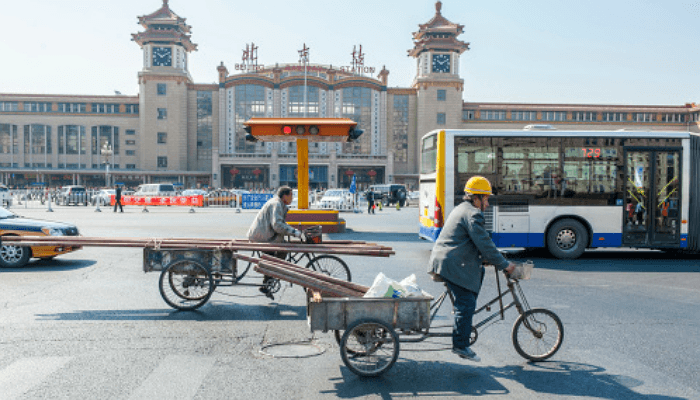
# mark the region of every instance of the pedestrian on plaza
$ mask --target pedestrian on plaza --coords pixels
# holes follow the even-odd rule
[[[429,263],[428,272],[434,279],[444,281],[454,297],[454,321],[452,341],[453,345],[452,352],[462,357],[479,363],[480,359],[470,347],[470,338],[472,327],[472,321],[478,295],[482,284],[484,273],[483,261],[507,273],[511,273],[516,265],[506,260],[497,249],[485,228],[483,211],[489,206],[488,197],[493,193],[490,183],[485,177],[475,176],[466,182],[464,201],[450,213],[434,246]]]
[[[374,194],[372,190],[368,189],[366,193],[366,199],[368,202],[368,214],[375,214],[374,207]]]
[[[288,186],[281,186],[277,191],[277,195],[273,197],[265,203],[253,222],[247,234],[249,241],[268,243],[281,243],[285,241],[285,236],[302,237],[302,232],[286,223],[286,216],[293,199],[293,190]],[[270,285],[272,278],[268,276],[264,276],[263,285],[259,290],[268,297],[274,300]],[[287,254],[286,252],[281,251],[279,252],[263,252],[285,261]]]
[[[117,205],[119,208],[121,213],[123,213],[123,207],[121,201],[122,190],[120,186],[119,185],[115,185],[115,199],[114,212],[118,211],[117,210]]]

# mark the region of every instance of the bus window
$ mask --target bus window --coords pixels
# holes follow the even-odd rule
[[[499,194],[529,195],[534,198],[557,197],[558,185],[561,174],[559,166],[561,147],[561,138],[544,138],[520,137],[518,138],[509,138],[501,147],[501,172],[499,185]]]
[[[455,153],[458,173],[465,173],[481,175],[489,175],[495,172],[495,153],[491,138],[487,138],[479,137],[475,138],[455,137]]]
[[[437,139],[436,135],[432,135],[424,138],[421,148],[421,174],[433,173],[436,171],[437,155]]]

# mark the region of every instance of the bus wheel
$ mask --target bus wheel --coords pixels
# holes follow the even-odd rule
[[[588,243],[588,233],[585,227],[578,221],[571,219],[564,219],[555,223],[549,230],[547,236],[547,246],[550,253],[555,257],[561,259],[575,259],[579,257],[583,254]]]

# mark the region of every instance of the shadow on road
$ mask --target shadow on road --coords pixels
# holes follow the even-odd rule
[[[266,305],[251,305],[224,303],[213,303],[206,304],[196,311],[180,311],[169,308],[155,309],[111,310],[84,310],[70,313],[36,314],[37,320],[50,321],[191,321],[277,321],[300,320],[306,319],[306,306],[292,306],[283,304],[273,303]]]
[[[633,389],[645,383],[628,376],[608,374],[604,368],[593,365],[569,362],[559,362],[529,363],[517,366],[497,367],[481,367],[477,364],[472,364],[437,362],[421,362],[399,359],[396,365],[381,377],[373,378],[361,378],[355,375],[345,367],[341,367],[342,377],[336,378],[335,386],[336,390],[326,392],[341,398],[353,398],[374,395],[382,398],[434,396],[448,397],[465,396],[500,395],[513,394],[497,380],[510,380],[532,392],[558,395],[564,397],[592,397],[606,399],[632,398],[646,400],[681,400],[681,397],[638,393]]]
[[[38,260],[31,261],[23,267],[19,268],[0,268],[0,272],[40,272],[63,271],[67,271],[76,270],[92,266],[98,263],[94,260],[61,260],[57,259],[49,260],[44,260],[36,259]]]
[[[561,260],[550,257],[542,251],[505,251],[506,258],[515,261],[533,260],[536,268],[566,271],[601,272],[700,272],[700,265],[696,261],[700,259],[700,255],[672,254],[659,251],[644,250],[632,251],[595,250],[585,252],[580,258],[573,260]]]

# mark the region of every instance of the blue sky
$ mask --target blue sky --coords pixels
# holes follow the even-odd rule
[[[674,105],[700,101],[700,53],[698,49],[700,1],[670,0],[554,1],[550,0],[510,1],[443,0],[442,15],[465,26],[461,40],[471,43],[471,50],[462,54],[460,74],[465,81],[464,101],[543,103]],[[295,63],[304,42],[311,48],[311,63],[349,65],[353,46],[362,44],[367,66],[390,69],[389,87],[410,87],[415,73],[415,61],[405,52],[412,47],[412,33],[436,14],[434,0],[358,0],[339,2],[309,0],[296,2],[265,0],[249,2],[225,0],[170,0],[170,8],[192,25],[192,39],[200,48],[190,56],[190,71],[195,83],[212,83],[218,80],[216,68],[223,60],[231,72],[247,43],[259,45],[259,63]],[[131,95],[138,94],[137,73],[142,67],[141,48],[131,40],[131,34],[142,30],[136,18],[159,9],[163,0],[0,0],[4,36],[0,44],[0,91],[4,93],[27,93],[111,95],[116,90]]]

